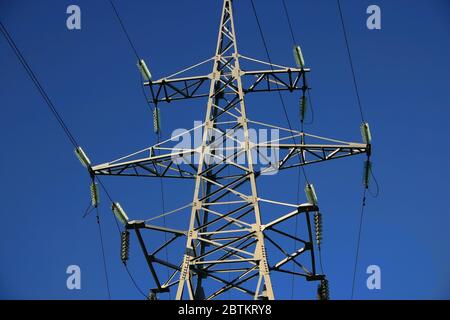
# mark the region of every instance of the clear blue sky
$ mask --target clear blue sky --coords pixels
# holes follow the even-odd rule
[[[376,200],[369,197],[361,245],[360,263],[357,272],[356,297],[364,299],[450,299],[449,164],[450,70],[450,3],[444,0],[420,1],[370,1],[342,0],[363,105],[372,129],[374,144],[374,170],[382,191]],[[0,299],[102,299],[107,297],[94,214],[82,220],[83,212],[89,200],[89,178],[73,154],[71,147],[5,40],[0,38],[1,165],[0,206],[3,228],[0,244]],[[7,27],[74,134],[96,164],[155,144],[151,115],[142,97],[134,56],[107,1],[24,1],[0,0],[0,19]],[[298,41],[302,46],[307,64],[312,68],[310,79],[314,97],[315,121],[306,131],[347,141],[360,141],[359,116],[337,9],[335,1],[287,0]],[[136,46],[157,79],[212,56],[214,52],[221,1],[117,1],[117,6]],[[309,167],[308,172],[317,189],[324,218],[324,267],[329,278],[332,299],[348,299],[350,295],[359,213],[363,157],[354,157]],[[150,216],[161,212],[159,180],[110,178],[105,180],[112,193],[128,211]],[[257,6],[273,62],[294,65],[291,40],[280,2],[256,0]],[[104,195],[101,209],[112,297],[119,299],[140,299],[120,263],[117,231]],[[235,0],[235,13],[239,48],[243,54],[265,60],[265,55],[248,0]],[[175,128],[192,126],[193,120],[204,120],[205,101],[165,105],[162,111],[163,130],[166,136]],[[247,105],[251,118],[285,125],[276,94],[251,97]],[[274,199],[295,203],[296,175],[285,173],[276,177],[276,189],[270,179],[261,179],[260,189]],[[146,290],[153,285],[134,237],[129,265],[140,286]],[[167,209],[175,208],[191,200],[191,184],[166,182]],[[380,265],[382,272],[382,290],[370,292],[365,285],[365,268],[372,264]],[[66,27],[66,7],[78,3],[82,12],[82,30],[69,32]],[[66,289],[66,266],[78,264],[82,271],[82,291]],[[378,4],[382,11],[382,30],[371,31],[366,28],[366,7]],[[276,277],[275,292],[279,298],[290,298],[291,277]],[[312,298],[315,290],[300,279],[295,281],[295,298]],[[291,121],[297,126],[297,94],[285,94]]]

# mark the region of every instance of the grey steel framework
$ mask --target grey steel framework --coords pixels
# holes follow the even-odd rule
[[[267,63],[240,55],[237,47],[231,0],[224,0],[215,56],[207,61],[213,61],[213,69],[210,74],[194,77],[176,77],[184,72],[155,81],[144,82],[154,105],[164,102],[203,97],[208,99],[205,121],[193,130],[203,130],[201,146],[184,149],[171,146],[172,140],[164,141],[144,150],[108,163],[92,166],[92,174],[99,175],[152,177],[191,179],[196,180],[192,203],[179,209],[190,209],[190,221],[185,231],[152,224],[148,221],[136,220],[126,222],[126,229],[134,230],[144,253],[155,287],[151,290],[153,299],[159,293],[176,287],[176,299],[213,299],[230,290],[238,290],[255,299],[275,299],[276,286],[271,279],[272,272],[283,272],[305,277],[308,281],[325,279],[316,269],[314,237],[309,215],[319,211],[317,205],[311,203],[291,204],[265,199],[258,196],[257,178],[273,170],[282,170],[319,162],[370,152],[370,145],[328,139],[251,120],[246,116],[245,94],[283,90],[291,92],[301,90],[304,94],[308,89],[305,77],[310,68],[291,68]],[[161,257],[162,251],[181,237],[186,237],[184,254],[177,263],[172,263]],[[306,220],[306,240],[290,234],[279,225],[302,214]],[[276,128],[285,136],[274,140],[256,143],[250,137],[249,126],[256,128]],[[143,237],[144,230],[164,232],[173,235],[154,251],[149,252]],[[261,155],[261,148],[276,150],[280,156],[276,162],[265,167],[258,165],[254,158]],[[264,203],[282,208],[283,212],[270,221],[265,221],[261,208]],[[291,252],[273,239],[271,233],[296,241],[300,246]],[[258,71],[247,71],[240,68],[241,59],[261,64],[264,68]],[[265,249],[269,244],[285,256],[276,262],[269,259],[272,253]],[[156,265],[169,268],[173,272],[163,281],[164,273],[157,273]],[[296,263],[304,272],[294,272],[284,268],[289,263]],[[232,147],[223,147],[223,139],[232,139],[236,144]],[[300,258],[308,260],[309,269],[299,262]],[[178,161],[188,159],[197,156],[197,161]],[[224,149],[228,151],[227,156],[223,156]],[[208,285],[214,281],[216,287]]]

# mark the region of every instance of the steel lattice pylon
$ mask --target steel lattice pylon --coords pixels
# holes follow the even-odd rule
[[[308,90],[305,78],[308,68],[289,68],[267,63],[240,55],[237,48],[231,0],[224,0],[216,51],[213,61],[213,70],[209,75],[182,78],[173,76],[143,83],[150,92],[153,104],[178,100],[204,97],[208,99],[205,121],[193,130],[202,130],[202,143],[192,148],[173,148],[171,140],[164,141],[144,150],[108,163],[93,166],[90,172],[95,175],[139,176],[188,179],[196,180],[192,203],[183,208],[190,208],[190,219],[186,231],[160,226],[140,220],[125,221],[126,229],[135,231],[156,286],[152,291],[154,298],[158,292],[166,292],[177,285],[176,299],[213,299],[231,289],[236,289],[256,299],[276,299],[270,273],[277,271],[291,273],[304,277],[308,280],[320,280],[325,277],[316,271],[314,237],[309,215],[318,211],[317,203],[291,204],[264,199],[258,196],[256,178],[275,170],[281,170],[333,159],[370,152],[370,145],[328,139],[251,120],[247,117],[244,98],[246,94],[255,92]],[[157,255],[180,237],[186,237],[185,254],[175,265]],[[277,227],[302,213],[306,219],[306,239],[294,236]],[[149,252],[142,234],[143,229],[163,232],[174,235],[151,253]],[[256,143],[249,133],[249,125],[255,128],[277,128],[284,137]],[[270,231],[297,241],[301,246],[290,254],[268,235]],[[254,158],[261,155],[261,149],[274,150],[280,155],[276,162],[271,162],[265,167],[257,163]],[[279,207],[283,211],[275,217],[263,218],[261,207],[263,203]],[[265,64],[265,69],[254,71],[244,71],[240,66],[240,59]],[[283,253],[284,257],[272,263],[269,258],[271,253],[266,250],[267,242]],[[155,264],[174,270],[172,274],[164,283],[155,268]],[[303,268],[304,273],[291,272],[283,268],[287,263],[294,263]],[[312,268],[308,269],[296,260],[306,255]],[[210,290],[207,284],[212,280],[220,286]],[[234,141],[233,147],[223,144],[224,139]],[[232,278],[224,279],[223,273],[233,274]],[[199,161],[182,161],[194,156]],[[306,143],[307,139],[321,143]]]

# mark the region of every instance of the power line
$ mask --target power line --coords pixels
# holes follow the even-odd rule
[[[341,0],[337,0],[337,4],[344,37],[345,42],[351,70],[353,82],[355,90],[357,101],[361,119],[363,123],[365,122],[364,117],[363,109],[360,97],[359,90],[355,73],[354,66],[349,43],[348,37],[341,6],[340,1]],[[356,250],[353,274],[352,284],[351,299],[353,300],[354,296],[356,277],[358,263],[359,257],[361,236],[363,227],[363,223],[364,213],[366,205],[366,196],[367,190],[370,194],[370,189],[369,191],[367,184],[364,188],[360,214],[360,221],[358,229],[358,233]],[[370,168],[371,174],[375,181],[377,188],[377,192],[375,197],[378,196],[379,186]]]
[[[131,281],[135,287],[138,292],[146,299],[148,299],[148,297],[138,285],[134,277],[128,268],[127,264],[123,264],[124,267]],[[115,203],[111,195],[102,181],[99,176],[94,177],[96,178],[99,183],[99,184],[104,192],[111,203]],[[115,215],[113,215],[114,220],[119,236],[121,235],[120,226]]]
[[[292,25],[285,0],[282,0],[283,7],[285,15],[287,19],[289,28],[293,43],[295,44],[297,43],[295,37],[295,36]]]
[[[354,68],[353,61],[350,49],[347,33],[345,25],[341,7],[340,2],[340,0],[337,0],[337,3],[339,11],[342,28],[348,55],[350,65],[352,74],[353,81],[357,99],[359,109],[362,122],[364,122],[364,117],[363,110],[358,87]]]
[[[111,294],[110,290],[108,273],[107,269],[105,252],[103,240],[102,230],[100,220],[99,210],[97,206],[96,208],[96,218],[100,240],[102,254],[104,271],[105,275],[106,284],[108,295],[109,300],[111,300]]]
[[[132,41],[126,28],[125,25],[122,20],[116,6],[114,4],[112,0],[108,0],[123,31],[129,43],[131,48],[135,55],[138,61],[139,60],[141,59],[136,47]],[[141,79],[140,83],[142,90],[143,95],[145,99],[146,104],[149,105],[151,110],[153,110],[152,106],[150,103],[146,93],[145,94],[145,89],[143,83],[143,78],[141,74]]]
[[[140,56],[123,22],[117,9],[112,0],[108,0],[111,5],[119,23],[137,59],[140,60]],[[160,177],[160,189],[162,205],[162,212],[165,212],[164,188],[162,179]],[[145,99],[147,105],[153,110],[152,106],[150,104],[141,81],[141,86],[143,95]],[[142,290],[138,287],[136,282],[126,266],[125,266],[128,273],[131,279],[135,286],[142,294]],[[167,246],[165,249],[166,261],[168,256],[168,251]],[[164,215],[163,220],[163,224],[165,228],[166,225],[166,220]],[[158,142],[159,144],[159,133],[156,133]],[[164,232],[164,236],[166,240],[167,235]],[[118,225],[117,219],[116,224]],[[169,293],[170,296],[170,290]]]
[[[82,217],[83,218],[87,217],[92,211],[93,211],[94,207],[93,208],[90,200],[89,203]]]
[[[285,0],[282,0],[282,4],[284,13],[287,21],[291,36],[294,47],[297,43],[295,35],[287,6]],[[311,120],[306,124],[312,124],[314,121],[314,110],[310,90],[310,88],[307,88],[308,102],[311,112]],[[319,261],[322,275],[324,273],[323,263],[322,260],[321,247],[319,245],[318,249],[319,253]],[[292,277],[292,282],[291,299],[293,299],[294,291],[294,274]],[[297,236],[297,232],[298,216],[295,216],[295,236]],[[304,127],[305,123],[302,119],[301,124],[301,132],[304,133]],[[297,193],[297,200],[299,197],[299,186],[298,184]],[[296,247],[296,240],[294,240],[294,247]],[[293,264],[293,272],[295,269],[295,264]],[[305,173],[306,170],[302,167]],[[306,178],[306,173],[305,176]]]
[[[368,191],[373,198],[377,198],[379,196],[380,190],[379,184],[376,178],[374,172],[373,174],[373,169],[371,166],[370,171],[370,173],[375,183],[376,188],[376,192],[374,193],[369,189]]]
[[[286,2],[285,0],[282,0],[283,11],[287,21],[291,36],[292,40],[292,42],[294,46],[298,44],[296,40],[295,34],[293,30],[294,30],[289,13]],[[311,119],[308,123],[304,123],[304,121],[301,122],[301,130],[303,133],[304,129],[304,124],[312,124],[314,121],[314,109],[312,101],[310,92],[310,88],[307,88],[308,102],[309,105],[311,110]]]
[[[138,285],[128,267],[125,263],[124,265],[125,269],[136,289],[147,301],[148,299],[148,297]]]
[[[111,5],[119,23],[137,59],[140,60],[140,56],[124,24],[117,9],[112,0],[108,0]],[[162,212],[165,212],[164,185],[162,178],[160,176],[160,189],[162,205]],[[141,80],[141,86],[143,95],[145,99],[147,105],[149,105],[151,110],[153,110],[143,86]],[[165,251],[166,260],[168,260],[168,249],[166,246]],[[156,132],[158,144],[160,141],[160,133]],[[166,228],[166,219],[164,215],[163,220],[163,224]],[[130,273],[127,268],[127,270],[134,284],[135,282]],[[164,237],[167,242],[167,236],[164,232]],[[136,286],[138,290],[142,292],[142,290]],[[168,276],[169,278],[169,270],[167,270]],[[168,295],[171,296],[170,290]],[[142,75],[141,78],[142,80]]]
[[[11,36],[1,21],[0,24],[0,29],[5,38],[10,46],[14,52],[19,61],[38,90],[45,102],[63,130],[70,142],[76,148],[78,145],[77,141],[71,133],[68,127],[57,110],[52,101],[47,94],[45,90],[41,84],[19,49]]]
[[[268,48],[255,6],[253,0],[251,0],[252,9],[256,20],[259,31],[271,69],[273,72],[273,67]],[[284,10],[288,23],[292,39],[295,46],[296,44],[295,37],[285,1],[283,0],[283,6]],[[289,118],[286,106],[282,95],[280,91],[278,90],[279,99],[283,108],[284,114],[286,118],[289,129],[293,131]],[[297,202],[299,202],[299,195],[300,175],[301,171],[307,184],[310,184],[304,166],[299,166],[299,171],[297,193]],[[294,291],[294,287],[295,279],[293,273],[292,280],[291,295],[291,299],[293,299]],[[298,221],[298,215],[295,218],[295,234],[297,237]],[[320,261],[320,265],[322,266],[321,253],[319,257]],[[308,99],[310,105],[312,110],[312,103],[310,99]],[[304,124],[302,120],[302,126],[301,130],[303,133],[303,126]],[[294,240],[294,247],[296,247],[296,240]],[[295,271],[295,264],[293,264],[293,268]],[[295,145],[295,138],[293,138]],[[277,82],[276,84],[277,88],[278,86]],[[321,268],[323,272],[323,267],[321,267]],[[309,89],[308,94],[309,96]]]
[[[295,299],[294,298],[295,275],[294,273],[296,268],[296,264],[292,262],[292,274],[291,283],[292,281],[291,288],[291,300]],[[300,190],[300,180],[301,174],[300,170],[298,170],[298,174],[297,181],[298,181],[297,186],[297,202],[299,202]],[[295,218],[294,235],[296,239],[298,235],[298,215],[296,215]],[[297,248],[297,241],[295,238],[293,241],[293,249],[294,253]]]
[[[9,33],[4,25],[0,21],[1,30],[5,38],[29,76],[43,98],[52,113],[55,117],[71,143],[75,147],[79,146],[78,145],[77,141],[71,133],[64,121],[56,109],[50,98],[40,83],[37,77],[23,56]],[[101,246],[102,255],[107,289],[108,294],[108,298],[111,299],[111,295],[110,290],[105,255],[104,248],[103,239],[98,210],[98,207],[96,214]],[[85,216],[89,213],[86,209]]]
[[[109,0],[109,4],[110,3],[122,29],[135,55],[138,60],[140,60],[140,56],[135,46],[130,37],[117,9],[112,0]],[[164,185],[163,181],[161,176],[160,178],[160,189],[162,205],[162,212],[165,212]],[[148,104],[153,111],[153,109],[148,99],[141,81],[142,92],[144,96],[147,106]],[[168,261],[168,249],[166,246],[165,251],[166,260]],[[158,144],[160,141],[160,133],[156,132]],[[163,224],[166,228],[166,219],[164,215],[163,220]],[[165,232],[164,235],[165,241],[167,241],[167,236]],[[169,270],[167,270],[168,276],[169,278]],[[169,297],[171,294],[169,290]],[[133,278],[133,282],[135,282]]]
[[[162,206],[162,211],[164,214],[165,210],[165,203],[164,188],[164,184],[162,176],[159,178],[160,182],[160,190]],[[166,261],[169,261],[168,256],[168,248],[166,245],[165,250],[165,255]],[[166,227],[166,215],[163,215],[163,226]],[[155,134],[157,134],[157,139],[159,145],[160,142],[160,134],[159,132]],[[164,231],[164,240],[166,244],[167,242],[167,235]],[[168,268],[167,270],[167,274],[168,280],[170,277],[170,272]],[[171,299],[171,293],[169,289],[169,299]]]
[[[140,55],[139,55],[137,50],[131,39],[123,22],[119,14],[117,9],[112,0],[109,0],[109,2],[115,14],[124,33],[135,55],[138,61],[140,59]]]
[[[265,49],[266,55],[270,65],[272,71],[274,70],[273,67],[270,56],[267,44],[265,38],[256,9],[255,5],[253,0],[251,0],[251,3],[253,11],[257,24],[262,41]],[[284,114],[289,128],[292,133],[293,131],[292,127],[284,101],[283,97],[280,91],[281,90],[277,90],[280,101],[283,108]],[[303,166],[298,166],[302,169],[305,180],[309,183],[309,181],[306,175],[305,170]],[[293,138],[294,144],[296,143],[294,136]],[[276,85],[279,89],[278,83],[277,82]]]
[[[366,203],[366,194],[367,188],[364,188],[364,189],[361,208],[360,215],[360,221],[358,234],[356,250],[356,254],[354,266],[353,276],[352,285],[351,298],[353,301],[354,295],[356,277],[356,274],[358,262],[359,257],[360,245],[362,230],[364,214]]]
[[[43,87],[35,74],[17,46],[4,24],[0,20],[0,30],[21,64],[36,87],[47,105],[67,137],[74,148],[77,148],[79,145],[77,141],[70,131],[68,127],[65,123],[62,117],[57,110],[55,106]],[[106,261],[104,253],[103,236],[102,238],[100,222],[99,225],[99,230],[105,270],[105,274],[107,283],[108,296],[111,298],[109,286],[109,281],[106,268]],[[111,202],[114,202],[110,194],[104,185],[98,177],[96,177],[105,193]],[[126,268],[131,280],[135,283],[134,279],[128,269]],[[120,235],[120,229],[117,220],[115,220],[118,228]],[[85,216],[88,211],[86,209]]]

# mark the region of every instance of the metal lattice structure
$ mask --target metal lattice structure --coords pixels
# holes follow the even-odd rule
[[[214,66],[210,74],[191,77],[178,77],[183,72],[155,81],[148,81],[143,83],[151,96],[151,101],[157,108],[160,103],[187,99],[202,98],[208,99],[204,123],[193,129],[202,131],[202,140],[200,145],[189,148],[175,148],[172,140],[164,141],[133,154],[108,163],[92,166],[91,171],[94,176],[135,176],[196,180],[192,203],[181,209],[190,211],[189,225],[183,230],[157,225],[141,220],[124,221],[126,230],[134,231],[141,246],[155,285],[151,296],[176,288],[176,299],[213,299],[230,290],[238,290],[255,299],[275,299],[276,287],[270,276],[275,272],[284,272],[304,277],[310,281],[325,279],[316,269],[315,236],[310,216],[320,211],[316,203],[291,204],[265,199],[258,195],[257,179],[272,172],[369,152],[370,145],[363,143],[353,143],[324,138],[252,120],[246,116],[245,95],[259,92],[286,91],[290,92],[299,91],[305,93],[308,89],[306,78],[309,68],[291,68],[267,63],[240,55],[237,47],[231,0],[224,0],[215,56],[211,60]],[[161,252],[180,238],[185,238],[185,253],[174,263],[161,257]],[[290,221],[298,215],[304,215],[306,223],[305,238],[298,237],[289,233],[280,226]],[[262,128],[279,130],[281,136],[276,139],[255,142],[248,131],[250,127],[258,129]],[[172,236],[153,251],[149,250],[144,238],[144,232],[163,232]],[[273,239],[272,233],[296,241],[299,246],[294,252],[284,248]],[[260,164],[255,158],[264,156],[260,150],[271,150],[280,155],[277,160]],[[244,60],[260,64],[263,69],[251,71],[243,70],[239,62]],[[262,208],[263,204],[278,207],[276,216],[265,214]],[[283,258],[272,261],[268,245],[283,254]],[[170,269],[173,273],[163,281],[164,273],[157,272],[156,265]],[[288,263],[296,263],[304,272],[293,272],[285,268]],[[234,141],[232,146],[224,145],[223,140]],[[309,268],[299,261],[308,261]],[[216,286],[208,286],[213,281]]]

